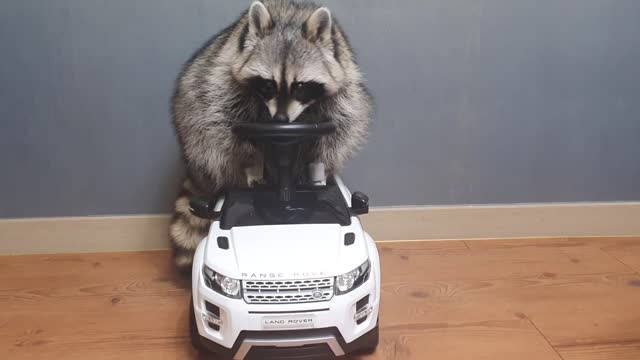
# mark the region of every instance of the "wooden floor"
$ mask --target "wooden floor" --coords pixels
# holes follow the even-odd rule
[[[540,360],[553,359],[576,360],[640,360],[640,238],[619,239],[561,239],[379,243],[383,269],[381,324],[381,345],[371,359],[405,359]],[[167,252],[0,257],[0,359],[196,359],[188,341],[188,283],[172,272]]]

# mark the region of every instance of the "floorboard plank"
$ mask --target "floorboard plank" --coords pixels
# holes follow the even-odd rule
[[[629,237],[620,239],[612,238],[600,238],[584,239],[585,243],[592,246],[596,246],[605,252],[609,254],[631,268],[635,271],[640,273],[640,237]]]
[[[640,359],[640,341],[635,341],[631,342],[627,342],[600,344],[596,344],[572,346],[561,346],[557,348],[558,351],[564,360],[636,360]]]
[[[483,360],[562,360],[552,348],[527,321],[517,320],[510,321],[471,323],[453,327],[427,327],[407,325],[385,328],[378,350],[370,359],[383,360],[389,359],[418,360],[427,359],[450,360],[466,359]]]
[[[636,272],[640,263],[640,239],[560,239],[417,242],[388,242],[379,244],[383,271],[381,322],[381,343],[376,354],[360,359],[453,359],[498,360],[505,359],[531,360],[560,359],[556,351],[566,360],[640,360],[640,275]],[[189,344],[187,308],[190,283],[173,271],[169,252],[154,252],[0,257],[0,359],[198,359]]]

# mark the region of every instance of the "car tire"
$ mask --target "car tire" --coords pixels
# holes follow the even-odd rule
[[[193,304],[193,300],[192,296],[190,301],[189,320],[189,324],[191,345],[200,355],[204,355],[208,358],[213,355],[201,344],[200,340],[200,336],[198,331],[196,322],[195,317],[195,313]]]
[[[367,339],[367,344],[361,348],[355,351],[354,355],[369,355],[374,354],[376,350],[379,343],[379,326],[376,326],[372,332],[372,333],[369,339]]]

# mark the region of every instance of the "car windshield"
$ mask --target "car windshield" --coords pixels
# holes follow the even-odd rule
[[[302,188],[295,191],[291,202],[285,206],[277,200],[277,192],[272,188],[260,188],[232,191],[226,194],[220,220],[220,225],[222,229],[228,230],[234,227],[244,226],[299,224],[339,224],[343,226],[350,225],[350,213],[343,196],[337,185],[328,185],[330,186]]]

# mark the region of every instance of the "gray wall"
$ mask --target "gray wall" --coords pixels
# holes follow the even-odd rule
[[[445,204],[628,200],[640,199],[640,0],[396,0],[335,1],[326,1],[349,32],[379,106],[368,147],[350,165],[345,177],[351,186],[369,192],[375,205]],[[182,171],[168,113],[168,101],[180,64],[209,36],[228,24],[249,2],[202,0],[56,0],[6,0],[0,3],[0,217],[53,216],[168,212]]]

